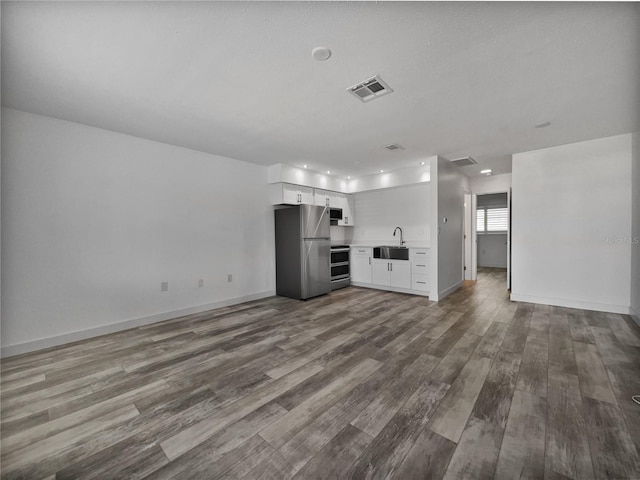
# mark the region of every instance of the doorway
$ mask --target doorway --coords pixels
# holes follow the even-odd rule
[[[507,284],[507,289],[511,289],[510,262],[510,231],[511,227],[510,206],[510,192],[498,192],[470,196],[472,214],[470,243],[471,279],[476,280],[478,268],[482,272],[504,272]]]

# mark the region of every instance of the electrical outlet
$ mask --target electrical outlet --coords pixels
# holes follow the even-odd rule
[[[161,291],[164,292],[168,291],[169,287],[169,286],[168,282],[162,282],[161,285]]]
[[[233,278],[232,274],[228,274],[227,277],[228,284],[229,282],[230,284],[233,280]]]
[[[204,285],[204,279],[200,279],[198,283],[199,288],[202,288]]]

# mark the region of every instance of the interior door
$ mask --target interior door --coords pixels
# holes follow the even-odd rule
[[[477,208],[477,194],[471,194],[471,211],[472,215],[471,226],[471,280],[476,281],[477,279],[477,226],[475,221]]]
[[[507,201],[508,214],[507,237],[507,289],[511,291],[511,232],[512,214],[511,216],[512,208],[512,190],[513,189],[509,188]]]
[[[472,269],[471,265],[472,261],[472,243],[471,224],[473,218],[471,200],[472,195],[468,193],[465,193],[464,198],[464,280],[472,280]]]

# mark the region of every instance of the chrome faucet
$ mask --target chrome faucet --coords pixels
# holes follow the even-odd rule
[[[401,228],[399,226],[395,228],[393,234],[394,238],[396,235],[396,231],[399,230],[400,230],[400,246],[404,245],[404,243],[406,243],[403,239],[403,232]]]

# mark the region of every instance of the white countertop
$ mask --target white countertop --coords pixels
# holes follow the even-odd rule
[[[368,247],[389,246],[400,246],[395,244],[382,241],[374,242],[362,242],[358,241],[360,242],[355,242],[350,244],[351,247]],[[424,244],[406,243],[402,246],[410,248],[423,248],[427,249],[431,248],[427,245]]]

